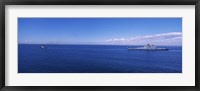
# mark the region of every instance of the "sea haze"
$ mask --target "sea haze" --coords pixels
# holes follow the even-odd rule
[[[168,48],[170,51],[149,51],[139,50],[131,51],[126,48],[130,46],[121,45],[51,45],[46,44],[47,48],[42,49],[40,44],[18,44],[18,73],[182,73],[182,46],[157,46],[163,48]],[[131,46],[132,47],[140,47],[138,46]]]

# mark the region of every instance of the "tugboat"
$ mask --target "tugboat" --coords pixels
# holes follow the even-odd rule
[[[128,48],[128,50],[142,50],[155,51],[168,51],[170,49],[164,48],[158,48],[154,45],[148,44],[143,47],[133,48]]]
[[[48,47],[44,46],[40,46],[41,49],[46,49]]]

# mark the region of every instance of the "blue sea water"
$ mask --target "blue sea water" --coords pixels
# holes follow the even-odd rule
[[[182,73],[182,46],[159,46],[161,47],[171,49],[168,51],[147,51],[137,50],[133,51],[127,50],[127,47],[131,47],[130,46],[120,45],[45,45],[49,48],[41,49],[39,44],[18,44],[18,73]],[[139,47],[137,46],[132,46],[133,47]]]

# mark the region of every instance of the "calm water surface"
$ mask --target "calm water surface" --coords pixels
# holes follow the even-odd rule
[[[140,51],[142,50],[134,51],[128,51],[126,48],[130,46],[112,45],[45,45],[49,48],[45,49],[41,49],[40,46],[42,45],[32,44],[19,44],[18,49],[18,72],[21,73],[182,73],[182,47],[180,46],[159,46],[161,47],[171,49],[168,51]],[[131,46],[134,47],[139,47],[137,46]]]

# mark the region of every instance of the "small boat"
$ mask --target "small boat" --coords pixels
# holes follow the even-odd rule
[[[42,49],[48,48],[45,46],[40,46],[41,50]]]
[[[132,48],[128,48],[128,50],[142,50],[155,51],[168,51],[170,49],[164,48],[158,48],[154,45],[146,44],[148,45],[143,46],[145,47]]]

